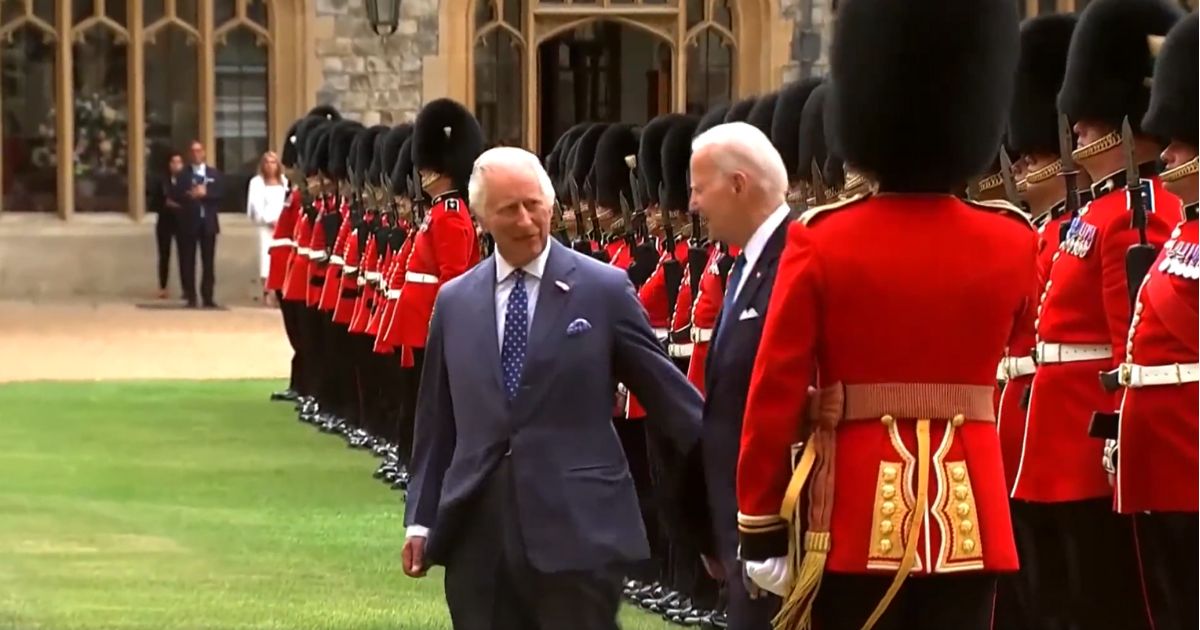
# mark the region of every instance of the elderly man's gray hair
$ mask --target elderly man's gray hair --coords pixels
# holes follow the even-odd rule
[[[487,194],[484,175],[489,171],[498,167],[512,168],[518,170],[526,169],[537,177],[547,204],[552,204],[555,196],[553,184],[537,156],[523,149],[515,147],[495,147],[484,152],[475,160],[468,184],[468,196],[469,206],[476,215],[482,215],[485,211]]]
[[[786,195],[788,186],[787,173],[782,158],[771,142],[762,131],[752,125],[742,122],[734,122],[715,126],[696,137],[692,142],[693,156],[706,148],[712,148],[712,158],[720,171],[727,174],[739,171],[747,175],[751,185],[759,187],[770,199],[782,201]]]

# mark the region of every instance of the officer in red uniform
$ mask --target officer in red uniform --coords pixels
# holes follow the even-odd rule
[[[878,181],[880,194],[811,210],[789,228],[752,377],[741,440],[737,482],[741,555],[752,581],[784,598],[777,628],[906,628],[970,630],[990,628],[996,573],[1017,569],[993,405],[995,369],[1016,323],[1036,300],[1035,232],[1024,215],[1007,204],[973,206],[950,193],[989,165],[999,148],[1016,65],[1019,26],[1015,5],[1005,0],[914,1],[856,0],[840,6],[831,55],[832,123],[844,159]],[[716,335],[736,334],[745,321],[723,316]]]
[[[419,374],[423,361],[423,354],[433,307],[439,288],[477,263],[480,255],[476,231],[466,200],[466,186],[475,160],[483,149],[482,130],[473,115],[460,104],[448,99],[438,99],[427,104],[418,115],[411,135],[411,154],[420,179],[417,183],[432,200],[432,204],[412,239],[413,245],[405,264],[403,289],[400,294],[393,326],[398,330],[397,339],[407,352],[411,349],[414,371]],[[401,430],[411,433],[413,423],[406,421]],[[403,436],[400,442],[411,444],[411,435]],[[409,461],[402,452],[402,460]]]
[[[1058,107],[1073,122],[1079,148],[1073,152],[1075,162],[1091,176],[1094,199],[1074,217],[1053,258],[1035,321],[1037,370],[1033,379],[1021,458],[1011,492],[1019,510],[1045,526],[1032,539],[1032,562],[1023,567],[1023,578],[1036,598],[1033,604],[1040,620],[1086,627],[1147,628],[1131,520],[1112,513],[1110,480],[1099,465],[1105,441],[1088,433],[1095,412],[1115,412],[1120,402],[1115,392],[1107,392],[1096,375],[1123,362],[1131,311],[1129,284],[1126,273],[1127,250],[1140,240],[1127,190],[1126,171],[1128,156],[1119,131],[1125,118],[1137,129],[1149,100],[1147,76],[1152,65],[1147,36],[1164,34],[1181,16],[1181,9],[1167,0],[1095,0],[1082,12],[1071,39]],[[1139,130],[1132,152],[1146,190],[1146,240],[1159,249],[1180,217],[1179,199],[1166,192],[1153,172],[1159,144]]]
[[[1198,18],[1193,12],[1170,30],[1156,62],[1150,105],[1141,127],[1148,133],[1170,141],[1161,156],[1166,168],[1160,177],[1166,190],[1180,198],[1184,206],[1184,221],[1174,229],[1140,288],[1116,381],[1124,389],[1115,459],[1116,511],[1135,517],[1148,607],[1156,630],[1198,627],[1198,550],[1197,497],[1200,492],[1197,481],[1200,396],[1197,383],[1200,379],[1200,318],[1196,312],[1200,298],[1200,232],[1197,219],[1198,190],[1197,83]]]
[[[298,314],[293,303],[283,301],[283,291],[289,262],[294,254],[296,245],[293,236],[301,210],[302,200],[302,182],[297,165],[296,135],[303,118],[292,123],[285,136],[286,140],[281,153],[281,165],[286,169],[290,186],[284,207],[275,225],[272,240],[268,250],[270,263],[264,290],[274,292],[282,315],[286,334],[293,350],[288,388],[271,394],[271,401],[297,401],[300,396],[300,384],[302,380],[302,359]]]

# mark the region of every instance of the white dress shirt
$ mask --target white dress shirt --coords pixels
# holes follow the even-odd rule
[[[497,336],[502,353],[505,320],[508,300],[515,285],[515,279],[512,275],[516,268],[511,264],[497,251],[495,258],[496,266],[495,301]],[[527,295],[527,325],[531,327],[533,321],[541,279],[543,277],[551,246],[548,240],[541,253],[533,260],[521,267],[525,272],[524,285]],[[418,523],[406,527],[406,537],[427,537],[429,528]]]
[[[745,260],[745,264],[733,297],[735,301],[740,293],[755,265],[771,236],[787,217],[790,211],[789,206],[785,203],[776,208],[763,222],[750,237],[742,251]]]

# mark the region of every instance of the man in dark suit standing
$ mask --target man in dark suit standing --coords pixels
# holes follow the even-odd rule
[[[738,556],[738,531],[735,481],[743,416],[756,355],[790,218],[785,198],[788,184],[784,162],[769,140],[758,128],[740,122],[718,125],[695,138],[691,160],[691,205],[707,221],[710,237],[741,250],[728,276],[725,296],[707,359],[702,443],[706,481],[719,558],[728,590],[728,628],[739,630],[768,630],[779,601],[744,578],[745,573]]]
[[[447,601],[456,630],[616,630],[623,568],[650,555],[632,476],[610,416],[616,382],[622,382],[640,399],[680,453],[694,452],[700,435],[701,398],[659,345],[626,273],[557,243],[549,234],[554,188],[536,156],[518,148],[502,147],[487,151],[477,159],[468,187],[471,207],[495,241],[497,253],[441,288],[433,311],[417,407],[414,453],[405,520],[408,530],[403,556],[405,573],[420,578],[431,564],[444,564]]]
[[[188,153],[190,164],[176,179],[172,196],[182,208],[179,219],[179,246],[181,281],[187,306],[194,308],[198,306],[195,282],[195,257],[197,246],[199,247],[202,267],[200,294],[204,307],[214,309],[217,305],[214,299],[216,238],[219,232],[218,210],[221,197],[221,175],[218,170],[205,162],[206,154],[203,144],[197,140],[191,143]]]

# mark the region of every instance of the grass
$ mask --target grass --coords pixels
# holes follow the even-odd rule
[[[404,578],[397,561],[403,537],[401,496],[369,477],[377,461],[367,453],[347,450],[342,441],[297,423],[289,406],[265,401],[274,384],[261,381],[203,382],[32,383],[0,385],[0,629],[44,630],[274,630],[449,630],[440,571],[421,581]],[[662,630],[670,626],[637,610],[624,609],[621,626],[627,630]]]

